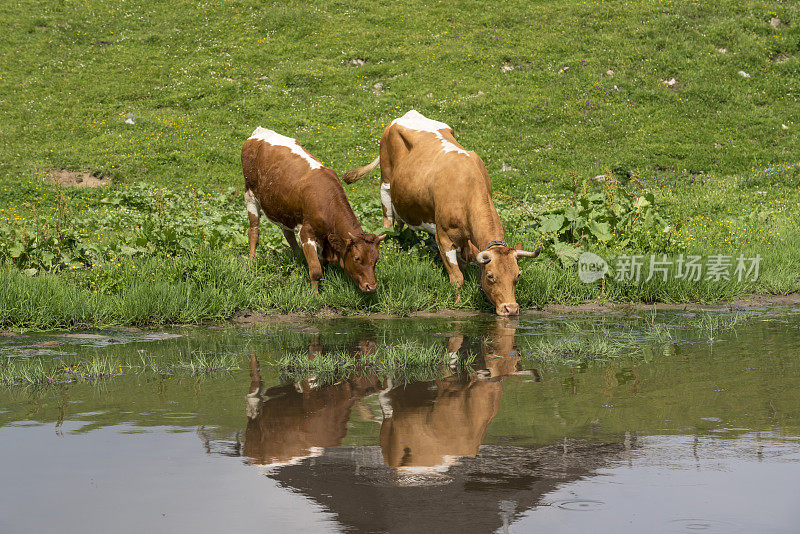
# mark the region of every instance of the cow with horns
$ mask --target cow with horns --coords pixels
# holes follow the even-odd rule
[[[480,264],[480,286],[500,316],[516,315],[520,311],[515,296],[520,270],[517,263],[518,258],[535,258],[541,249],[531,252],[523,250],[520,244],[512,248],[505,243],[503,226],[492,200],[492,185],[484,163],[475,152],[465,150],[454,138],[453,131],[447,124],[426,118],[414,109],[388,125],[381,136],[379,157],[368,165],[348,171],[342,178],[347,183],[352,183],[380,166],[381,177],[380,196],[382,202],[384,227],[406,224],[412,229],[425,231],[435,236],[442,260],[459,299],[463,279],[460,264],[465,261]]]

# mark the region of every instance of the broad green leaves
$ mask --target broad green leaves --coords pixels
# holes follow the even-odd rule
[[[576,261],[582,251],[593,246],[606,246],[619,249],[628,247],[643,250],[661,251],[667,246],[673,227],[669,226],[657,210],[653,193],[639,191],[631,193],[612,178],[603,191],[589,191],[575,196],[572,204],[549,210],[538,217],[538,224],[527,228],[537,230],[552,246],[551,253],[565,266],[570,266]]]
[[[102,206],[100,213],[89,216],[73,218],[60,225],[42,224],[38,227],[29,225],[12,228],[0,226],[0,261],[9,261],[29,274],[84,267],[124,258],[143,257],[155,254],[174,256],[195,252],[199,244],[217,249],[246,248],[247,239],[243,200],[232,188],[222,193],[212,195],[199,191],[191,192],[169,191],[142,184],[138,184],[119,189],[111,190],[97,202]],[[262,247],[275,248],[283,238],[263,231]]]
[[[566,219],[564,215],[556,214],[546,216],[542,217],[540,221],[540,231],[545,234],[556,233],[560,232],[563,226]]]

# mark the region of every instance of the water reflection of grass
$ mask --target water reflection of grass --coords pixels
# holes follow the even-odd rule
[[[282,357],[274,364],[282,380],[296,382],[311,378],[319,385],[331,384],[355,374],[367,375],[388,376],[402,383],[433,380],[441,377],[444,372],[457,372],[470,366],[475,358],[474,354],[466,353],[456,360],[439,345],[425,345],[419,342],[405,342],[395,345],[383,345],[370,352],[360,352],[355,354],[342,350],[327,353],[311,358],[307,352],[300,351],[287,354]]]
[[[566,333],[537,339],[523,338],[520,342],[520,351],[524,359],[532,362],[567,363],[594,360],[605,360],[625,356],[647,356],[657,353],[666,346],[674,343],[703,341],[712,342],[718,341],[723,333],[730,331],[747,320],[747,316],[741,313],[727,314],[714,314],[705,312],[698,314],[682,324],[666,324],[656,321],[655,315],[645,318],[645,325],[631,325],[627,327],[614,329],[603,327],[597,328],[578,323],[566,323],[563,327]]]
[[[482,339],[480,353],[490,354],[499,350],[502,355],[513,357],[515,346],[521,360],[530,364],[600,361],[626,356],[649,360],[676,344],[719,341],[748,319],[744,313],[702,313],[684,314],[680,320],[667,323],[653,315],[631,321],[618,321],[600,326],[585,322],[573,321],[559,324],[556,330],[540,336],[520,335],[506,347],[496,347],[497,339]],[[276,374],[285,382],[298,382],[312,377],[320,385],[331,384],[355,374],[372,374],[401,382],[430,381],[449,374],[482,370],[474,363],[479,354],[473,350],[450,352],[438,339],[426,338],[422,332],[415,331],[412,336],[415,340],[399,340],[396,332],[382,343],[363,343],[356,350],[339,346],[318,352],[297,346],[308,342],[286,332],[274,338],[271,350],[265,350],[264,355],[275,354],[279,347],[292,347],[276,358],[270,358]],[[214,350],[194,350],[202,345],[184,346],[178,358],[165,354],[156,356],[132,351],[72,358],[67,356],[0,356],[0,385],[43,385],[110,378],[126,375],[202,376],[221,371],[246,369],[242,358],[228,347],[219,346]],[[343,329],[337,321],[335,330]]]
[[[231,354],[215,354],[198,352],[173,360],[163,360],[141,355],[138,359],[132,358],[108,356],[70,362],[59,359],[34,357],[30,358],[6,357],[0,360],[0,385],[50,385],[68,382],[105,379],[132,374],[173,375],[203,375],[222,371],[241,370],[241,361],[239,357]]]

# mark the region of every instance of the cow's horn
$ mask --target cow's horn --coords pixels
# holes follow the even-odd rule
[[[478,253],[476,257],[476,262],[481,265],[486,264],[490,262],[492,258],[490,253],[487,251],[483,251],[479,253]]]
[[[521,257],[536,258],[539,254],[541,250],[541,246],[540,246],[533,252],[531,252],[523,250],[516,250],[516,255],[517,257]]]

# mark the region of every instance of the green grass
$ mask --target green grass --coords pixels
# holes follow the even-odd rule
[[[418,342],[405,341],[396,345],[379,345],[374,352],[363,352],[356,354],[343,350],[334,351],[310,358],[308,352],[302,351],[287,353],[272,364],[283,382],[296,382],[311,378],[319,385],[328,385],[355,375],[375,375],[381,377],[391,377],[395,382],[404,383],[435,380],[442,376],[446,369],[453,372],[463,372],[471,366],[475,356],[469,353],[449,367],[451,356],[438,345],[428,345]]]
[[[346,315],[365,313],[383,313],[403,315],[420,310],[436,310],[444,307],[491,311],[490,306],[478,289],[475,268],[469,269],[461,303],[456,303],[453,290],[442,270],[441,262],[429,251],[416,248],[409,250],[391,244],[384,246],[378,268],[379,290],[373,294],[362,294],[336,266],[325,271],[319,296],[311,293],[305,263],[285,249],[267,255],[254,267],[249,267],[245,259],[206,249],[190,255],[133,259],[111,265],[44,275],[29,276],[12,267],[0,268],[0,326],[34,329],[107,325],[148,325],[227,320],[243,309],[267,312],[311,314],[326,310],[334,310]],[[587,299],[598,299],[610,302],[686,302],[710,302],[735,297],[744,292],[764,291],[774,279],[767,276],[757,283],[719,282],[682,283],[657,281],[634,283],[608,281],[604,284],[582,284],[573,269],[565,269],[548,259],[523,265],[523,278],[517,290],[517,300],[525,310],[553,302],[577,304]]]
[[[133,375],[145,379],[156,376],[168,377],[205,376],[222,371],[244,371],[247,367],[242,355],[254,351],[266,359],[269,374],[282,384],[310,380],[314,387],[334,384],[355,376],[389,378],[396,384],[436,380],[454,374],[474,377],[478,353],[470,349],[459,351],[457,361],[441,339],[402,329],[400,338],[391,329],[373,333],[374,338],[383,340],[375,345],[361,345],[342,339],[342,324],[320,334],[328,336],[335,331],[339,344],[327,347],[321,352],[310,352],[308,334],[272,331],[266,338],[232,345],[232,339],[210,344],[206,339],[194,339],[192,345],[174,341],[155,347],[155,353],[133,347],[97,350],[83,349],[79,355],[33,356],[0,356],[0,386],[46,386],[85,381],[96,381]],[[704,345],[730,339],[729,332],[750,318],[742,313],[702,313],[667,324],[654,315],[619,324],[599,325],[589,322],[563,322],[556,325],[557,330],[534,336],[520,336],[517,340],[518,355],[526,368],[555,365],[599,363],[620,358],[646,362],[681,345]],[[349,334],[363,331],[354,328]]]
[[[172,376],[197,375],[202,376],[221,371],[232,371],[241,369],[241,358],[228,354],[194,353],[172,360],[162,361],[142,355],[138,359],[110,356],[105,356],[68,362],[54,358],[30,357],[32,358],[12,357],[0,358],[0,385],[13,386],[45,386],[80,381],[108,379],[130,374],[145,375],[168,375]]]
[[[356,374],[389,377],[400,383],[438,379],[447,368],[454,372],[463,372],[473,363],[474,355],[468,354],[449,368],[450,356],[439,346],[408,341],[393,345],[381,345],[373,352],[354,354],[345,350],[335,350],[311,358],[306,350],[286,353],[271,364],[283,384],[312,378],[317,385],[328,385]],[[138,356],[119,354],[76,359],[69,361],[60,358],[44,357],[0,357],[0,384],[9,386],[52,385],[68,382],[114,378],[126,375],[207,375],[216,372],[242,370],[242,358],[237,354],[195,351],[189,354],[167,359],[154,357],[144,353]]]
[[[36,174],[53,167],[90,168],[130,182],[143,180],[175,187],[239,185],[238,148],[258,124],[293,135],[333,168],[344,169],[374,157],[381,128],[411,107],[450,122],[465,144],[483,154],[493,175],[503,185],[524,177],[527,186],[576,169],[584,176],[601,173],[604,166],[637,168],[658,173],[738,173],[756,164],[796,163],[798,140],[798,55],[800,6],[780,1],[663,2],[635,1],[620,9],[617,2],[505,2],[502,9],[486,10],[477,2],[442,5],[416,1],[402,4],[238,1],[198,5],[134,1],[49,2],[19,0],[3,6],[2,112],[4,117],[3,173],[9,184],[36,190]],[[774,15],[789,23],[776,31],[768,25]],[[501,179],[502,163],[518,169]],[[671,90],[661,82],[672,77],[678,82]],[[135,126],[123,122],[130,114],[137,117]]]
[[[462,303],[457,306],[440,261],[422,246],[394,240],[382,244],[378,295],[361,296],[336,268],[325,273],[320,297],[310,295],[304,263],[287,254],[280,232],[264,223],[258,265],[247,269],[239,149],[258,124],[292,136],[338,172],[372,160],[384,125],[412,108],[450,124],[463,145],[478,152],[487,164],[509,240],[533,247],[544,238],[534,227],[551,210],[568,206],[576,190],[602,190],[587,180],[609,170],[624,183],[634,172],[653,195],[670,229],[669,243],[640,227],[634,244],[626,244],[627,231],[607,243],[582,243],[605,257],[644,252],[763,255],[762,274],[756,283],[695,283],[583,284],[548,245],[541,260],[525,262],[517,298],[523,308],[596,299],[612,302],[717,302],[751,292],[780,294],[800,290],[800,67],[800,5],[777,1],[629,1],[622,10],[617,2],[508,2],[495,11],[473,2],[442,5],[417,2],[394,5],[240,1],[193,5],[135,0],[72,2],[17,1],[0,5],[0,115],[0,256],[17,267],[0,267],[0,325],[27,328],[106,324],[149,324],[227,319],[241,309],[312,313],[319,311],[404,313],[447,307],[488,309],[469,270]],[[381,219],[376,174],[345,189],[366,230],[376,230]],[[66,190],[49,184],[47,170],[64,168],[106,175],[115,183],[111,190]],[[775,30],[768,23],[773,16],[786,23]]]
[[[573,323],[565,323],[563,327],[564,331],[558,335],[539,338],[523,338],[520,343],[520,354],[528,364],[550,364],[581,363],[610,360],[623,357],[635,357],[647,360],[671,346],[681,343],[705,342],[710,343],[720,341],[720,336],[748,320],[748,316],[742,313],[714,313],[702,312],[680,324],[667,324],[657,321],[655,314],[645,318],[643,324],[638,325],[632,324],[622,328],[594,327]]]

